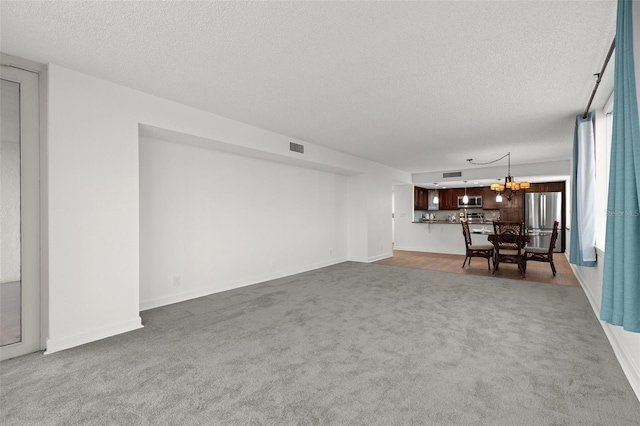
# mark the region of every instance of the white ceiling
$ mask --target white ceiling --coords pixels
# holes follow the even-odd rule
[[[1,2],[1,51],[44,63],[50,62],[298,139],[349,153],[411,172],[468,169],[467,159],[492,160],[512,151],[512,164],[527,163],[570,158],[575,114],[583,111],[615,31],[616,0],[604,1],[453,1],[397,2]],[[594,105],[602,105],[611,91],[612,83],[605,80]]]

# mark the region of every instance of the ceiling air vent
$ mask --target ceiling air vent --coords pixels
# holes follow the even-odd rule
[[[443,178],[447,178],[460,177],[462,176],[462,172],[445,172],[447,173],[443,173]]]
[[[290,151],[301,153],[304,153],[304,147],[303,145],[292,142],[290,142]]]

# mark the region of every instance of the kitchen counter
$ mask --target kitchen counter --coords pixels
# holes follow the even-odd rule
[[[484,228],[470,228],[470,232],[474,234],[491,235],[495,234],[494,233],[493,227],[487,229],[487,227],[482,227]]]
[[[440,224],[445,224],[460,225],[460,222],[452,222],[445,220],[427,220],[423,221],[415,221],[411,223],[426,224],[435,224],[433,223]]]
[[[422,211],[414,209],[414,187],[410,185],[397,185],[395,190],[394,225],[393,231],[394,249],[398,250],[415,251],[464,255],[466,251],[459,214],[459,210],[446,211],[442,210],[432,211]],[[470,220],[469,224],[470,230],[479,229],[493,230],[493,220],[496,220],[499,214],[498,210],[481,210],[468,212]],[[472,240],[474,244],[488,244],[487,235],[479,234],[474,234]],[[435,214],[436,220],[421,222],[421,216]],[[447,219],[454,213],[457,221],[452,223]],[[484,220],[480,223],[480,217],[474,217],[473,214],[481,214]]]
[[[427,220],[423,221],[414,221],[411,223],[420,224],[430,224],[428,223],[435,224],[433,223],[442,224],[459,225],[462,223],[460,222],[453,222],[446,220]],[[474,226],[487,226],[492,227],[493,225],[493,221],[486,221],[482,222],[468,222],[470,229]]]
[[[413,226],[397,227],[395,236],[396,242],[395,249],[400,250],[430,252],[433,253],[441,253],[465,255],[465,245],[460,222],[449,222],[445,220],[435,220],[432,222],[411,222],[422,226]],[[482,233],[483,225],[485,230],[493,232],[492,222],[483,224],[477,223],[470,223],[470,230],[477,229]],[[487,238],[488,234],[476,234],[473,238],[474,244],[484,244],[488,243]]]

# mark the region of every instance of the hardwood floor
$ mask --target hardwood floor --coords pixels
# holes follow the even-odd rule
[[[488,272],[486,260],[481,258],[473,258],[470,266],[461,267],[466,256],[445,254],[408,251],[394,250],[394,257],[381,260],[374,263],[386,265],[438,271],[473,275],[494,277],[498,279],[505,278],[565,286],[580,286],[564,254],[560,253],[554,256],[554,263],[558,273],[554,278],[549,264],[540,262],[527,262],[526,278],[521,277],[516,265],[508,264],[501,264],[499,270],[493,275],[493,269]]]

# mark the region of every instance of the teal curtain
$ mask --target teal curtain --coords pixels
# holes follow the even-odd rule
[[[596,263],[595,242],[595,221],[596,209],[595,186],[595,143],[593,113],[589,112],[585,119],[580,114],[576,118],[574,137],[571,203],[572,208],[569,261],[575,265],[594,267]]]
[[[632,8],[634,2],[618,0],[616,38],[616,59],[615,63],[613,124],[605,248],[605,257],[601,312],[601,319],[615,325],[621,325],[627,331],[640,332],[640,182],[640,132],[634,60]]]

